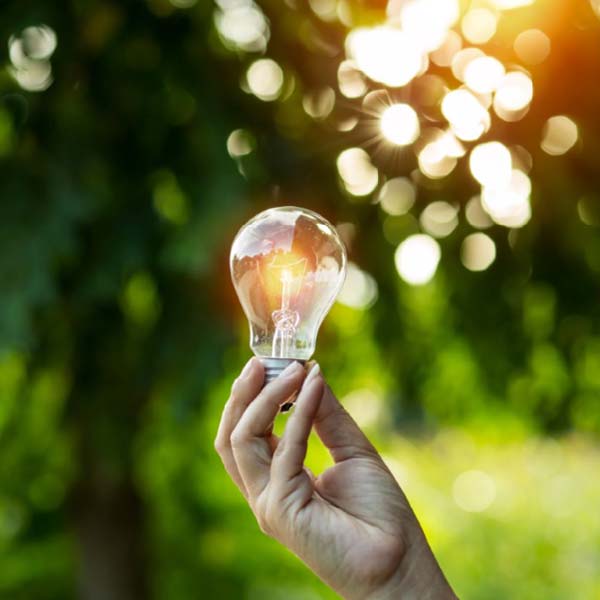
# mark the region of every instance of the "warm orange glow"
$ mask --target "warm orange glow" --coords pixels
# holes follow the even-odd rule
[[[455,30],[449,30],[441,46],[430,55],[431,60],[438,66],[446,67],[450,67],[455,56],[462,48],[462,38]]]
[[[514,45],[515,54],[526,64],[531,65],[536,65],[541,63],[549,56],[551,49],[551,42],[549,37],[543,32],[538,29],[530,29],[519,34],[515,40]]]
[[[533,4],[536,0],[492,0],[492,4],[497,8],[501,10],[505,10],[517,8]]]
[[[267,296],[271,301],[273,306],[277,308],[281,306],[285,289],[291,297],[295,296],[300,289],[304,275],[306,271],[308,262],[306,257],[297,252],[292,251],[287,253],[275,254],[270,254],[261,258],[261,274],[263,290]]]
[[[462,30],[465,37],[468,41],[474,44],[483,44],[489,41],[495,35],[497,26],[498,19],[496,14],[490,10],[485,8],[476,8],[468,11],[463,18],[461,24]]]

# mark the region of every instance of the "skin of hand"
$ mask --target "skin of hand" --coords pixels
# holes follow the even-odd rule
[[[308,374],[299,363],[293,363],[276,379],[263,388],[264,370],[259,360],[252,358],[233,384],[214,445],[227,471],[250,505],[262,531],[290,549],[329,586],[347,600],[443,600],[456,598],[435,559],[418,522],[404,494],[378,453],[327,386],[316,364]],[[316,478],[304,467],[308,438],[313,427],[336,463]],[[289,417],[282,437],[278,439],[272,432],[273,423],[281,405],[294,393],[298,393],[294,411]]]

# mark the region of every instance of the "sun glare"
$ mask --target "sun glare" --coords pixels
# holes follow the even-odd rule
[[[440,47],[443,43],[449,30],[458,20],[460,13],[459,0],[412,0],[402,4],[400,11],[400,21],[404,30],[413,38],[415,45],[420,45],[424,51],[430,52]]]
[[[401,146],[409,145],[415,141],[419,135],[420,131],[420,126],[417,114],[413,108],[406,104],[394,104],[385,109],[381,116],[380,124],[381,130],[385,138],[394,144]]]
[[[346,41],[348,54],[356,63],[359,69],[372,80],[382,83],[391,87],[400,87],[405,85],[417,76],[421,70],[423,62],[423,54],[410,37],[400,28],[386,25],[376,27],[355,29],[349,33]]]
[[[337,167],[342,188],[351,197],[363,198],[372,195],[384,179],[375,199],[389,220],[407,214],[414,206],[419,181],[435,190],[440,185],[432,181],[448,177],[467,153],[470,173],[481,186],[481,192],[467,203],[463,213],[469,226],[483,230],[495,223],[512,229],[524,226],[531,218],[531,154],[524,148],[495,141],[478,142],[492,129],[492,113],[509,124],[526,117],[534,98],[533,78],[525,67],[539,65],[551,54],[551,37],[540,29],[520,27],[514,20],[506,30],[511,11],[533,4],[535,0],[489,0],[469,3],[468,7],[457,0],[388,0],[385,22],[353,28],[350,12],[334,0],[308,0],[314,15],[326,22],[340,21],[348,30],[345,42],[345,55],[337,67],[337,83],[298,91],[304,113],[340,132],[361,135],[361,123],[377,123],[378,133],[364,142],[374,146],[375,166],[369,153],[356,142],[338,154]],[[460,212],[453,204],[437,199],[420,210],[419,224],[424,234],[412,236],[397,248],[396,265],[401,278],[416,285],[431,280],[440,259],[440,247],[434,238],[442,238],[456,231]],[[233,49],[264,53],[270,34],[269,22],[254,0],[219,0],[215,23],[224,44]],[[257,58],[247,67],[244,89],[265,102],[282,98],[280,109],[292,95],[282,90],[294,89],[294,73],[286,77],[281,66],[269,58]],[[549,117],[540,136],[541,150],[554,157],[567,153],[579,142],[580,133],[577,124],[565,115]],[[462,263],[472,271],[485,270],[495,259],[495,242],[482,233],[465,237],[462,247]],[[416,172],[379,172],[380,152],[401,164],[409,155],[391,148],[412,146],[418,165]],[[255,141],[247,131],[235,130],[227,141],[228,151],[234,159],[253,152]],[[510,63],[491,55],[501,47],[515,51]],[[343,104],[355,101],[358,106],[357,114],[342,114]],[[20,47],[16,42],[11,49],[12,63],[18,63]],[[348,298],[348,305],[369,304],[365,298]],[[366,280],[357,269],[355,279],[365,284]],[[429,72],[430,63],[436,66],[436,73]]]

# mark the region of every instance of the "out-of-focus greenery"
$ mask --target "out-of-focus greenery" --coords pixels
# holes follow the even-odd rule
[[[412,502],[451,581],[463,598],[588,599],[600,597],[600,460],[597,438],[600,427],[600,208],[598,195],[600,27],[588,1],[544,0],[502,16],[507,38],[528,27],[542,27],[553,40],[550,59],[531,70],[536,92],[530,113],[520,123],[493,123],[496,137],[525,146],[533,156],[533,218],[525,228],[511,232],[498,225],[487,231],[497,244],[497,261],[482,274],[466,271],[459,260],[460,242],[472,230],[461,214],[458,228],[442,242],[442,263],[432,283],[414,288],[401,281],[393,264],[396,246],[420,227],[416,218],[433,199],[464,205],[476,191],[465,167],[436,183],[419,179],[419,199],[409,215],[387,216],[373,199],[351,197],[339,184],[334,161],[343,148],[367,143],[368,131],[340,132],[334,124],[361,111],[338,93],[332,114],[316,121],[306,113],[306,95],[335,85],[347,27],[382,19],[385,1],[344,0],[332,17],[325,1],[267,0],[254,7],[268,27],[255,47],[235,48],[216,28],[225,11],[251,5],[243,1],[143,0],[137,1],[4,1],[0,14],[0,37],[5,47],[0,91],[0,598],[46,600],[73,597],[91,599],[278,598],[306,600],[335,597],[289,553],[261,534],[240,495],[227,478],[211,446],[232,379],[248,356],[246,326],[229,282],[227,249],[237,228],[256,212],[273,205],[297,204],[317,210],[353,234],[349,257],[376,280],[379,298],[365,310],[336,305],[321,332],[317,356],[332,386],[380,448]],[[284,69],[284,90],[278,101],[263,102],[243,89],[245,69],[264,52]],[[549,157],[538,149],[543,122],[554,114],[569,114],[579,126],[580,142],[564,157]],[[375,158],[382,178],[409,174],[415,165],[392,154]],[[40,50],[26,30],[44,25],[56,34],[56,47],[46,58],[48,29]],[[244,129],[242,151],[232,158],[225,147],[231,131]],[[319,471],[329,462],[317,442],[310,449],[310,464]],[[506,44],[494,48],[511,59]]]

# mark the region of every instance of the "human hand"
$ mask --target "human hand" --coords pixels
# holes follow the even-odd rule
[[[258,359],[251,359],[233,385],[231,395],[224,409],[215,445],[227,471],[247,500],[262,530],[286,546],[304,561],[323,581],[347,600],[436,599],[456,599],[430,549],[420,526],[404,494],[378,453],[327,386],[317,365],[307,374],[299,363],[293,363],[275,380],[263,388],[264,370]],[[308,438],[313,425],[318,435],[330,452],[335,464],[316,478],[304,466]],[[295,409],[288,419],[283,436],[279,440],[272,432],[273,423],[281,405],[293,394],[299,391]]]

